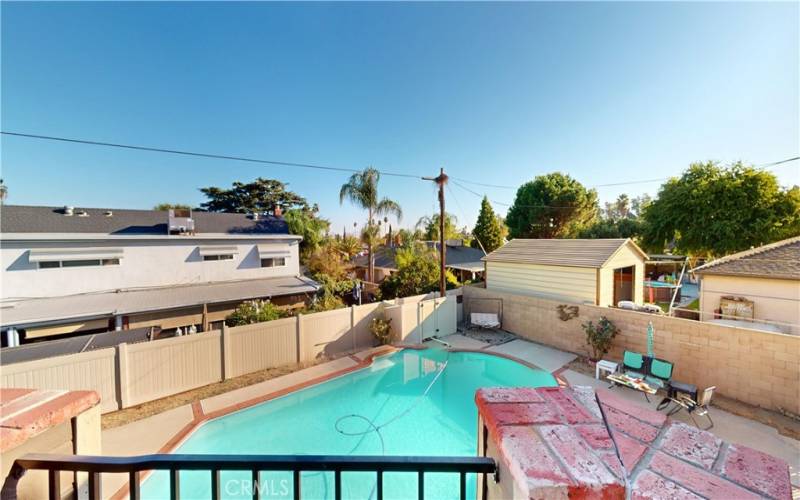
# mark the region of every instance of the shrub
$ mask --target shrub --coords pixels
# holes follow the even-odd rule
[[[593,355],[592,360],[599,360],[610,350],[613,339],[620,330],[609,320],[604,316],[599,319],[596,325],[591,321],[582,324],[587,338],[587,343],[591,346]]]
[[[371,322],[369,328],[374,337],[379,341],[381,345],[385,345],[391,343],[392,337],[391,318],[387,319],[380,317],[375,317]]]
[[[254,300],[241,303],[230,315],[226,317],[226,324],[231,327],[268,321],[279,319],[285,316],[284,312],[268,300]]]

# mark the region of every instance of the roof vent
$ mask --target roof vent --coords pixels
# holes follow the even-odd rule
[[[113,211],[109,210],[108,210],[104,212],[104,215],[107,217],[112,217],[113,215]]]
[[[89,215],[89,213],[85,210],[80,210],[77,212],[77,216],[82,217],[88,217]]]
[[[67,216],[72,216],[74,213],[74,207],[70,206],[64,206],[63,211],[64,215]]]

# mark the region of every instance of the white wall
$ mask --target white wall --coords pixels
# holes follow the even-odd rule
[[[700,309],[702,313],[702,320],[714,319],[714,310],[720,307],[720,299],[724,296],[732,296],[743,297],[754,302],[754,316],[756,320],[763,320],[782,323],[778,327],[785,333],[800,334],[800,282],[793,280],[772,279],[753,277],[702,275],[700,283]]]
[[[49,297],[70,294],[138,287],[147,287],[299,275],[298,241],[294,240],[238,239],[208,239],[176,237],[169,240],[130,240],[79,242],[2,242],[0,253],[2,260],[2,288],[0,295],[3,299],[30,297]],[[119,265],[110,266],[38,269],[37,264],[28,261],[28,252],[32,249],[57,248],[86,248],[123,248],[124,253]],[[274,247],[275,251],[290,251],[291,257],[286,259],[287,266],[275,268],[261,268],[257,245]],[[199,254],[199,246],[236,246],[238,251],[233,260],[204,261]]]
[[[614,306],[614,274],[614,270],[627,267],[634,266],[635,270],[633,281],[633,294],[634,302],[640,305],[643,304],[644,294],[644,259],[642,255],[631,248],[631,244],[627,244],[620,249],[600,271],[601,286],[600,289],[600,306]]]

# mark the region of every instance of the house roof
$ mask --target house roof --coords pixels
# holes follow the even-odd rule
[[[91,208],[75,208],[76,213],[80,210],[87,212],[86,216],[65,216],[63,207],[4,205],[0,211],[0,229],[4,234],[13,233],[93,234],[104,234],[113,236],[160,235],[167,235],[168,211]],[[205,212],[193,211],[192,216],[195,222],[195,233],[223,234],[234,235],[289,234],[288,226],[283,218],[264,215],[255,221],[246,214]],[[111,212],[112,216],[107,216],[105,212]]]
[[[466,246],[453,246],[447,245],[445,254],[446,266],[458,269],[473,270],[483,270],[483,265],[480,260],[484,255],[482,250],[473,248]],[[374,257],[376,268],[397,269],[395,259],[397,248],[390,248],[384,247],[377,250]],[[354,261],[354,265],[358,267],[368,267],[368,257],[365,255],[357,257]],[[439,248],[438,243],[434,245],[434,242],[429,242],[431,247]]]
[[[487,255],[483,260],[489,262],[500,262],[598,268],[603,267],[624,245],[629,245],[646,260],[647,256],[631,239],[514,239],[503,246]]]
[[[131,314],[150,311],[174,309],[205,304],[231,302],[264,297],[273,297],[313,292],[319,287],[315,282],[307,278],[290,276],[286,277],[231,281],[198,284],[90,293],[56,297],[38,298],[5,302],[0,309],[0,316],[3,326],[28,325],[51,322],[95,318],[123,314]]]
[[[723,257],[715,260],[693,269],[693,272],[700,274],[737,276],[760,277],[783,279],[800,280],[800,236],[798,236]]]

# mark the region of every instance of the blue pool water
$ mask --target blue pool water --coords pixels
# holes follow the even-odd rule
[[[532,369],[507,359],[480,353],[453,352],[432,348],[424,350],[404,350],[376,359],[370,367],[206,423],[196,430],[175,452],[197,454],[282,454],[476,456],[477,411],[473,395],[479,387],[556,386],[556,381],[548,372]],[[366,473],[342,473],[342,498],[366,499],[374,496],[375,475]],[[416,497],[416,475],[407,473],[386,473],[384,477],[384,497],[401,499]],[[308,472],[302,475],[303,498],[333,498],[333,473]],[[262,472],[261,498],[292,498],[291,474],[284,472]],[[193,499],[210,498],[210,474],[206,472],[181,471],[181,497]],[[426,474],[426,498],[458,498],[458,477],[454,474]],[[222,498],[250,498],[249,472],[221,472]],[[164,471],[152,475],[142,486],[143,499],[168,498],[168,477]],[[380,429],[380,433],[369,432],[370,423],[359,417],[346,417],[353,414],[363,416]],[[475,477],[468,480],[469,493],[474,497]]]

